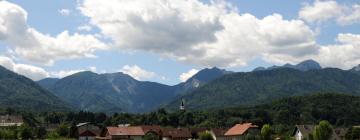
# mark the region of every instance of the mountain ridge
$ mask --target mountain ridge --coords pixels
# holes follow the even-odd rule
[[[0,103],[1,107],[6,108],[11,108],[20,110],[45,111],[67,111],[71,110],[69,105],[51,93],[44,89],[39,85],[28,78],[24,76],[15,73],[1,66],[0,67]]]
[[[179,97],[164,107],[171,109],[176,109],[180,103],[180,99],[185,100],[188,109],[204,109],[213,108],[230,107],[238,105],[252,105],[281,98],[299,95],[308,95],[317,92],[335,92],[346,93],[359,96],[360,94],[360,76],[351,72],[334,68],[329,68],[306,71],[302,71],[291,68],[283,68],[278,69],[250,72],[240,72],[226,75],[211,82],[206,85],[184,95]]]

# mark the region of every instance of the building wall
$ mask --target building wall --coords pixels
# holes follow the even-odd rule
[[[295,135],[295,139],[298,140],[302,140],[303,138],[302,134],[301,133],[298,129]]]
[[[143,137],[141,136],[111,136],[110,139],[113,140],[143,140]]]
[[[228,136],[224,139],[227,140],[242,140],[246,137],[242,136]]]
[[[79,140],[96,140],[96,137],[79,137]]]

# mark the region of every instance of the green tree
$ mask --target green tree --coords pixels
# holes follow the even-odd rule
[[[329,140],[333,132],[333,130],[331,124],[327,121],[323,121],[325,120],[321,121],[320,122],[317,126],[316,125],[314,130],[313,133],[313,140]]]
[[[346,140],[351,140],[360,139],[360,128],[358,127],[351,127],[348,131],[345,137]]]
[[[271,140],[271,132],[272,134],[271,130],[271,126],[269,124],[265,124],[265,126],[264,124],[261,130],[261,135],[264,140]]]
[[[78,138],[78,129],[75,123],[73,122],[70,127],[69,130],[69,132],[68,133],[70,138]]]
[[[144,140],[161,140],[159,135],[158,135],[154,133],[148,132],[150,133],[146,133],[144,137]]]
[[[61,124],[60,124],[56,131],[59,136],[63,137],[67,137],[69,132],[69,126],[67,124],[63,123]]]
[[[199,139],[202,140],[214,140],[212,136],[209,132],[203,132],[199,134]]]
[[[36,138],[42,139],[45,138],[45,137],[47,133],[46,129],[43,127],[39,127],[35,129],[35,132]]]
[[[0,139],[16,139],[17,138],[16,131],[8,129],[0,129]]]
[[[18,138],[23,139],[29,139],[33,138],[32,129],[29,127],[25,125],[24,125],[20,127],[18,133]]]

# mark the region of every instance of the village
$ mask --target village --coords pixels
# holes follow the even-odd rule
[[[157,125],[142,125],[120,124],[117,126],[107,126],[103,128],[97,124],[88,122],[76,124],[76,139],[83,140],[162,140],[194,140],[198,139],[205,140],[229,140],[266,139],[275,139],[279,140],[282,138],[270,137],[270,125],[264,125],[262,128],[249,122],[247,123],[239,123],[230,128],[195,128],[179,127],[175,128],[171,127],[164,127]],[[309,139],[310,136],[317,126],[315,125],[295,125],[292,135],[292,139],[297,140]],[[23,125],[25,125],[22,117],[14,115],[4,115],[0,117],[0,125],[1,129],[21,127]],[[330,137],[331,140],[344,140],[350,129],[348,128],[333,128]],[[48,125],[45,131],[56,131],[55,126]],[[358,130],[355,132],[360,132],[360,126],[352,126],[351,131]]]

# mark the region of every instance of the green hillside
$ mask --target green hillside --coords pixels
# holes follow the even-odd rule
[[[51,93],[41,87],[36,83],[29,79],[25,77],[12,72],[0,66],[0,104],[1,108],[11,108],[19,110],[34,111],[63,111],[70,110],[69,105],[62,101]]]
[[[354,95],[360,95],[360,75],[351,72],[338,69],[329,69],[331,68],[315,70],[303,71],[287,68],[279,68],[279,69],[240,73],[229,74],[215,80],[206,85],[199,88],[180,97],[168,105],[167,108],[176,109],[180,103],[180,99],[184,99],[186,103],[186,107],[189,109],[206,109],[232,107],[242,105],[253,105],[261,103],[268,102],[286,97],[301,95],[308,95],[317,92],[329,92],[346,93]]]

